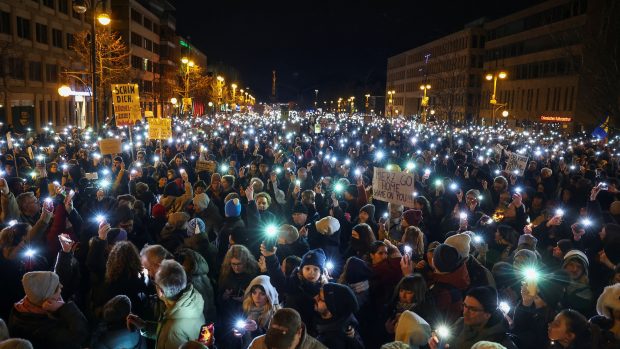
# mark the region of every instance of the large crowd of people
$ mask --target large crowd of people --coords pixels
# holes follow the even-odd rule
[[[146,122],[132,127],[105,127],[98,131],[69,127],[59,131],[46,126],[42,134],[11,132],[0,141],[2,166],[0,173],[0,348],[91,349],[134,348],[139,349],[216,348],[225,349],[386,348],[475,349],[488,348],[620,348],[620,137],[595,138],[584,132],[569,134],[551,125],[532,125],[527,129],[468,125],[422,124],[400,118],[388,120],[328,115],[279,116],[246,114],[173,119],[170,139],[150,140]],[[413,176],[411,206],[381,200],[373,190],[375,168]],[[102,139],[118,139],[119,143],[99,147]]]

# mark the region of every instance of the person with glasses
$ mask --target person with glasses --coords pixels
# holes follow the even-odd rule
[[[468,292],[463,302],[463,316],[456,321],[451,327],[448,333],[444,333],[444,338],[439,338],[436,334],[430,338],[428,344],[431,349],[469,349],[476,343],[480,341],[488,341],[498,343],[509,349],[516,349],[516,346],[507,334],[508,330],[508,324],[498,306],[498,300],[497,291],[493,288],[489,286],[474,287]]]

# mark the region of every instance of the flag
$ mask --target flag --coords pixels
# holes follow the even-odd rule
[[[597,127],[596,127],[592,133],[592,136],[598,138],[603,139],[607,138],[609,129],[609,117],[608,115],[603,123],[602,123]]]

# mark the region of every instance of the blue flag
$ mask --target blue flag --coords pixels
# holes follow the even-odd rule
[[[596,127],[592,133],[592,136],[600,139],[604,139],[607,138],[609,129],[608,124],[609,126],[609,117],[608,115],[603,123],[602,123],[597,127]]]

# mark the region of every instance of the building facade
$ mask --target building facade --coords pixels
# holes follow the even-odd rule
[[[38,130],[49,124],[58,125],[77,124],[83,115],[83,110],[89,110],[87,105],[75,103],[74,98],[61,97],[58,92],[58,88],[65,78],[61,72],[65,69],[72,56],[73,34],[90,28],[89,22],[84,20],[84,16],[73,11],[71,0],[0,0],[0,118],[4,123],[12,125],[17,132],[25,132],[29,128]]]
[[[604,0],[549,0],[499,19],[483,22],[480,26],[463,30],[388,59],[388,75],[385,94],[393,90],[393,106],[403,115],[419,114],[421,91],[416,89],[427,80],[432,87],[429,91],[430,107],[440,119],[447,116],[446,110],[451,110],[449,100],[438,98],[446,94],[445,86],[437,83],[437,76],[453,75],[451,87],[455,85],[459,87],[458,93],[447,93],[456,96],[455,118],[487,123],[502,120],[512,123],[521,122],[560,122],[590,126],[603,120],[606,115],[620,115],[620,90],[615,83],[620,77],[616,62],[620,51],[620,25],[617,19],[620,14],[620,2]],[[455,57],[454,64],[441,64],[446,55]],[[434,54],[433,49],[443,48],[444,54]],[[500,72],[506,74],[505,78],[494,79]],[[491,103],[496,79],[495,103]],[[386,102],[386,116],[391,106]],[[478,46],[474,47],[474,38],[478,38]],[[430,52],[428,63],[424,60]],[[490,81],[484,78],[490,74]]]
[[[431,112],[439,117],[460,120],[471,118],[478,113],[480,104],[480,86],[483,63],[485,36],[481,20],[468,25],[462,30],[389,58],[388,63],[386,101],[385,116],[402,115],[407,116]],[[426,88],[426,93],[429,98],[427,107],[422,105],[422,100],[425,92],[422,86]]]

